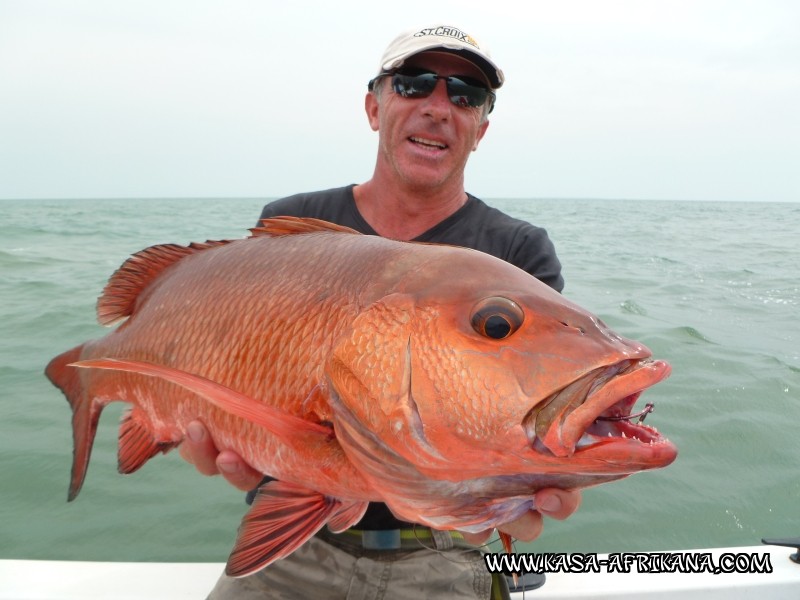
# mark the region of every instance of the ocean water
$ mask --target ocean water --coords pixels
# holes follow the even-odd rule
[[[537,199],[499,200],[490,203],[548,229],[564,266],[565,294],[598,315],[621,334],[642,341],[674,367],[672,376],[643,395],[657,407],[648,419],[677,444],[681,453],[673,466],[584,491],[582,508],[566,522],[547,521],[543,536],[518,550],[605,552],[756,545],[762,536],[800,536],[800,236],[800,204]],[[110,200],[0,201],[0,558],[148,561],[225,561],[246,506],[242,495],[219,478],[202,477],[174,453],[157,457],[132,476],[116,473],[116,434],[122,404],[110,405],[103,413],[86,482],[78,499],[66,502],[72,451],[70,411],[64,398],[44,377],[41,370],[53,355],[107,331],[95,323],[94,304],[108,277],[128,255],[151,244],[241,237],[254,222],[264,201],[259,199]]]

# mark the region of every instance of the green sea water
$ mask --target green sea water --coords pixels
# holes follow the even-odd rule
[[[681,452],[673,466],[584,491],[581,510],[565,522],[548,521],[540,539],[517,547],[527,551],[600,552],[716,547],[757,544],[762,536],[800,536],[800,204],[537,199],[499,200],[489,203],[548,229],[564,266],[565,295],[595,313],[620,334],[643,342],[674,367],[672,376],[643,396],[657,407],[647,420],[674,441]],[[116,425],[124,406],[113,404],[103,414],[87,479],[78,500],[66,503],[72,449],[70,411],[64,397],[41,375],[46,362],[61,351],[108,332],[94,321],[94,304],[108,277],[128,255],[151,244],[240,237],[255,223],[263,199],[102,200],[0,201],[0,546],[0,558],[148,561],[225,561],[246,506],[242,495],[219,479],[200,476],[175,453],[155,458],[137,473],[125,477],[116,472]]]

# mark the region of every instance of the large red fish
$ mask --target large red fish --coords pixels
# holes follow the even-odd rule
[[[131,474],[153,456],[181,444],[187,423],[198,418],[206,424],[218,447],[232,449],[264,473],[278,479],[263,485],[242,525],[227,568],[230,575],[246,575],[292,552],[325,524],[337,532],[358,523],[369,501],[384,501],[398,518],[436,528],[478,532],[512,521],[533,507],[532,493],[543,487],[574,489],[619,479],[637,471],[665,466],[674,460],[677,448],[654,429],[630,418],[640,392],[668,375],[668,364],[652,360],[648,348],[614,334],[602,322],[521,270],[491,256],[463,248],[397,242],[309,219],[270,218],[246,240],[153,246],[134,255],[113,275],[98,302],[98,318],[104,325],[128,318],[105,338],[87,342],[52,359],[46,374],[66,395],[73,410],[74,454],[69,499],[76,498],[84,479],[100,412],[111,401],[132,403],[120,426],[119,471]]]

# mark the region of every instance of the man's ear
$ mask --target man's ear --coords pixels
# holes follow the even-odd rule
[[[477,150],[479,144],[489,126],[489,121],[485,120],[480,126],[477,134],[475,142],[472,149],[473,152]]]
[[[374,131],[379,131],[379,103],[377,98],[373,92],[367,92],[365,99],[365,109],[371,129]],[[379,84],[382,82],[376,82]]]

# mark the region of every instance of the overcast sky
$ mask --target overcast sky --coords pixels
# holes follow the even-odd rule
[[[800,201],[800,2],[793,0],[481,0],[388,2],[253,0],[0,0],[0,198],[209,197],[270,197],[364,181],[372,175],[377,139],[363,113],[363,96],[386,45],[400,30],[442,23],[458,26],[487,45],[506,75],[486,137],[467,167],[467,189],[482,197],[560,197]]]

